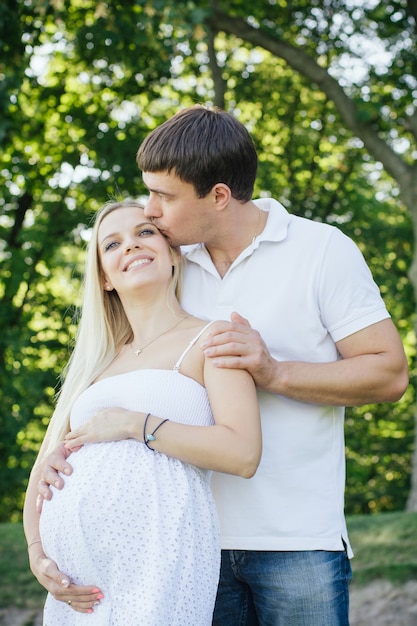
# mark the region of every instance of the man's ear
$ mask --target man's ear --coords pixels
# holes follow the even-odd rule
[[[228,205],[230,201],[232,196],[230,188],[224,183],[217,183],[212,187],[213,200],[216,206],[216,210],[222,210]]]

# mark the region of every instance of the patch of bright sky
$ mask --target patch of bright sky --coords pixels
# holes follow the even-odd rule
[[[393,56],[386,48],[383,42],[373,32],[365,32],[359,33],[353,31],[353,24],[346,23],[346,16],[342,14],[334,14],[331,30],[338,34],[346,43],[350,51],[339,56],[330,70],[331,75],[338,80],[344,86],[361,83],[367,80],[369,73],[369,68],[373,67],[377,73],[383,73],[390,66]],[[348,9],[352,10],[352,19],[360,21],[363,15],[362,8],[374,8],[379,2],[368,0],[364,6],[363,0],[347,0],[346,5]]]
[[[119,123],[124,123],[132,120],[138,117],[139,112],[139,108],[135,102],[124,100],[119,106],[110,112],[110,117]]]
[[[33,53],[30,59],[29,72],[31,72],[32,76],[36,76],[42,85],[52,56],[56,52],[63,52],[68,49],[69,43],[57,32],[56,41],[50,42],[37,46],[33,49],[31,45],[27,43],[27,52]]]
[[[75,168],[67,162],[63,162],[59,171],[55,173],[53,177],[49,179],[48,183],[51,188],[68,188],[71,183],[79,183],[89,177],[92,178],[99,178],[103,180],[110,177],[110,173],[87,165],[77,165]]]

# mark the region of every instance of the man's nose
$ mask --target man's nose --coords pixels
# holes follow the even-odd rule
[[[146,218],[151,219],[156,217],[160,217],[161,213],[159,206],[158,198],[151,194],[148,198],[145,204],[144,210],[144,214]]]

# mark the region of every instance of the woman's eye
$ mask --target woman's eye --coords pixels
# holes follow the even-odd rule
[[[152,235],[155,234],[155,229],[151,228],[152,227],[149,227],[142,229],[139,231],[139,235],[142,236]]]
[[[117,243],[116,241],[112,241],[106,244],[104,249],[105,251],[106,252],[111,249],[117,245]]]

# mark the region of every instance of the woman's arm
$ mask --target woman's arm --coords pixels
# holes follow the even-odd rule
[[[40,480],[44,454],[47,447],[47,434],[31,473],[26,494],[23,513],[23,524],[28,546],[28,553],[31,571],[43,587],[53,595],[55,599],[65,602],[71,601],[71,605],[73,609],[84,613],[91,612],[96,603],[103,597],[99,589],[93,586],[82,586],[72,584],[68,576],[59,570],[55,562],[48,558],[43,549],[39,531],[40,510],[37,504],[38,494],[38,484]]]
[[[201,427],[189,426],[168,422],[158,431],[156,440],[150,444],[154,449],[184,461],[204,468],[249,478],[253,476],[260,462],[262,445],[260,418],[255,386],[252,378],[246,371],[229,370],[225,377],[225,370],[220,370],[213,365],[207,358],[204,367],[204,381],[208,394],[216,426]],[[161,420],[152,416],[154,422],[149,425],[153,429]]]
[[[249,478],[255,473],[261,458],[261,426],[255,384],[249,373],[243,370],[222,370],[215,367],[210,359],[206,358],[204,362],[204,379],[215,422],[215,426],[196,426],[180,424],[172,421],[166,422],[157,432],[155,441],[148,442],[153,449],[191,464],[207,469],[234,474]],[[131,411],[117,407],[98,412],[91,420],[81,427],[67,434],[66,444],[70,450],[86,443],[102,441],[112,441],[133,438],[143,442],[143,432],[145,413]],[[147,422],[147,434],[152,433],[162,420],[159,416],[151,415]]]
[[[168,421],[157,433],[155,441],[149,442],[153,449],[197,466],[221,472],[239,475],[246,478],[252,477],[255,473],[261,458],[262,443],[259,411],[255,387],[252,377],[247,372],[234,370],[221,371],[206,360],[204,370],[204,380],[215,421],[215,426],[190,426]],[[159,417],[151,416],[149,420],[149,428],[147,432],[151,432],[162,421]],[[143,441],[143,435],[135,429],[134,437]]]
[[[29,479],[28,486],[26,491],[23,512],[23,525],[29,551],[29,559],[31,554],[40,553],[41,546],[39,530],[40,508],[38,505],[38,485],[41,475],[42,464],[48,445],[48,439],[49,435],[47,430],[45,437],[43,441],[36,460],[31,472]]]

